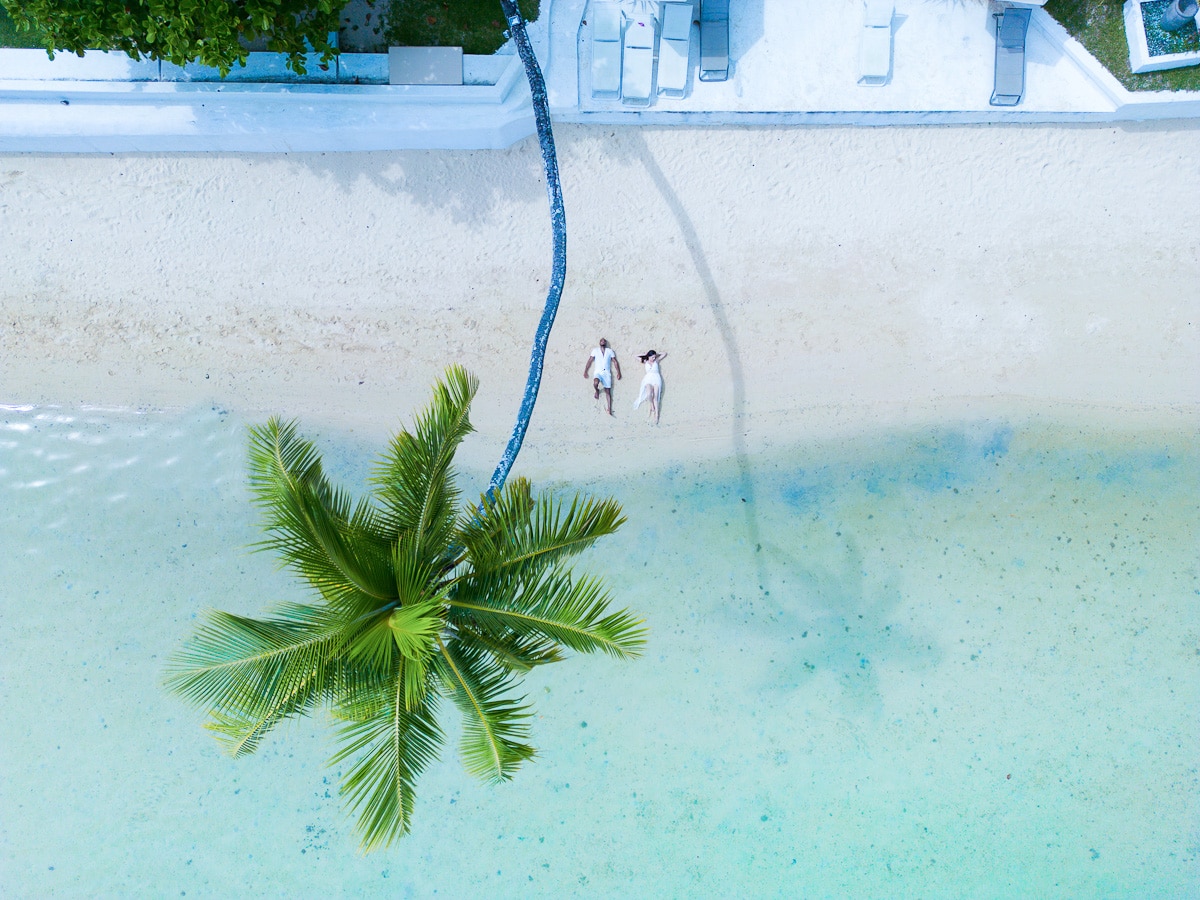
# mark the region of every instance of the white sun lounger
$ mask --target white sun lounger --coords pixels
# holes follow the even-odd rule
[[[859,84],[868,85],[883,85],[888,82],[891,70],[892,44],[892,21],[894,13],[893,0],[866,0],[863,31],[861,35]]]
[[[657,91],[661,94],[682,96],[686,93],[689,71],[689,63],[693,17],[692,3],[664,2],[659,5],[663,23],[660,39]]]
[[[649,105],[652,96],[656,37],[656,21],[651,15],[639,14],[628,20],[625,30],[621,87],[622,102],[629,105]]]
[[[607,0],[599,0],[593,3],[590,19],[592,60],[591,65],[591,92],[593,96],[618,95],[621,87],[622,65],[622,13],[618,3]]]

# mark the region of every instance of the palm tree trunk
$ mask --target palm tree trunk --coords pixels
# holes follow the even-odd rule
[[[491,499],[503,485],[520,450],[533,412],[541,382],[546,347],[564,287],[566,272],[566,237],[565,214],[544,78],[526,32],[525,23],[515,0],[499,0],[525,69],[531,92],[537,132],[543,160],[550,211],[553,240],[552,271],[544,310],[535,335],[525,390],[513,432],[488,486],[487,495]]]

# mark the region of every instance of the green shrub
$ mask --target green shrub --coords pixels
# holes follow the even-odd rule
[[[327,36],[339,28],[339,13],[344,0],[101,0],[0,0],[15,26],[25,34],[40,32],[42,39],[38,45],[51,52],[64,51],[81,55],[88,49],[120,50],[135,58],[159,59],[180,65],[195,61],[220,69],[224,73],[247,58],[250,43],[261,40],[267,50],[289,54],[289,67],[302,74],[305,70],[304,55],[311,47],[327,61],[336,53]]]
[[[504,33],[507,25],[498,0],[392,0],[390,11],[386,15],[385,35],[390,46],[461,46],[465,53],[487,55],[494,53],[505,41]],[[535,21],[539,13],[539,0],[520,0],[520,11],[527,21]]]

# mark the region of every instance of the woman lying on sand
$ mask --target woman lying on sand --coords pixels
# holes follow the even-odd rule
[[[644,364],[646,374],[642,379],[640,392],[634,404],[634,409],[638,408],[644,400],[649,402],[649,415],[654,424],[658,424],[660,411],[661,397],[663,383],[659,367],[659,361],[665,358],[666,354],[659,354],[653,349],[638,357]]]

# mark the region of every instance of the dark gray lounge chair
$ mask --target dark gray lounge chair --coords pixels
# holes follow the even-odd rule
[[[701,0],[700,41],[700,56],[699,79],[703,81],[726,81],[729,75],[729,10],[730,0]]]
[[[1025,88],[1025,54],[1026,38],[1031,12],[1029,8],[1008,7],[994,17],[996,21],[996,39],[994,89],[989,102],[994,106],[1015,106],[1021,101]]]

